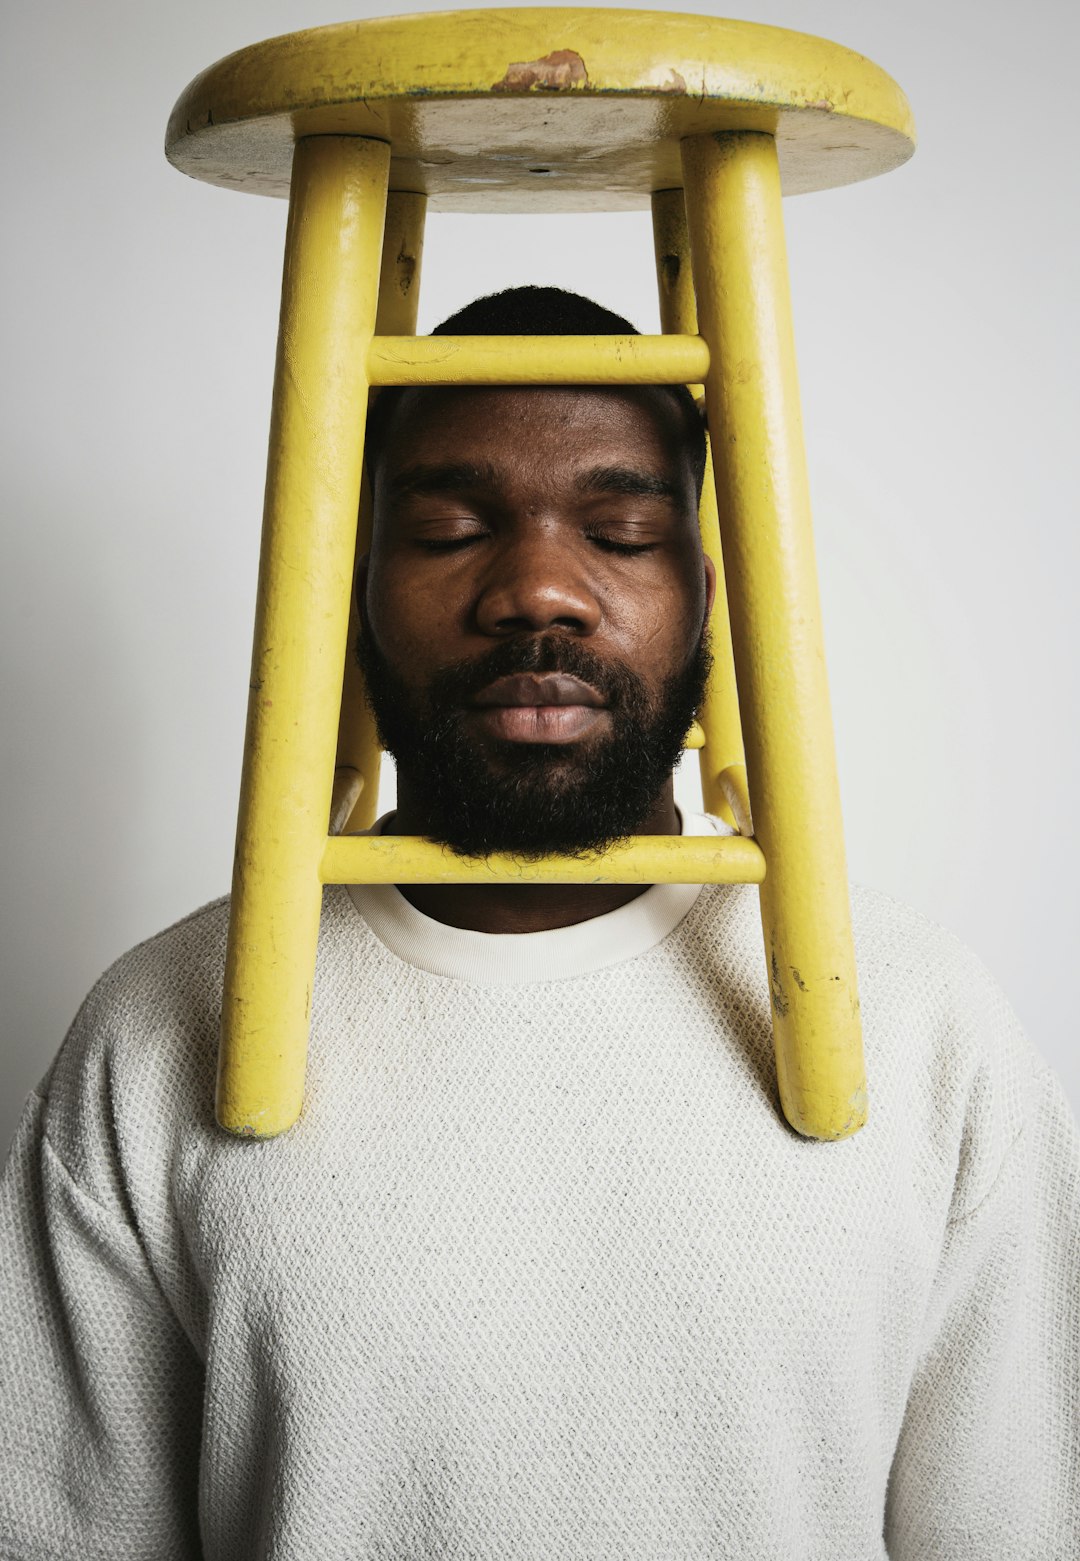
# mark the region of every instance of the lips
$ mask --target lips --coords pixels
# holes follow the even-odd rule
[[[552,707],[583,706],[601,709],[606,703],[594,687],[566,673],[529,674],[525,673],[499,678],[475,696],[473,703],[480,707]]]
[[[476,722],[492,736],[503,741],[519,743],[570,744],[610,718],[604,700],[596,689],[584,681],[565,673],[525,673],[498,678],[474,697],[473,704]]]

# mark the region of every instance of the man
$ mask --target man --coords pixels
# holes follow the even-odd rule
[[[752,886],[329,887],[324,900],[305,1114],[282,1140],[244,1143],[216,1131],[211,1096],[228,904],[220,900],[128,954],[96,985],[24,1119],[4,1185],[3,1557],[401,1558],[825,1561],[1062,1561],[1080,1552],[1080,1136],[1060,1087],[979,962],[948,933],[879,893],[852,891],[872,1112],[864,1130],[837,1145],[800,1139],[779,1114],[756,894]],[[670,771],[705,684],[711,575],[694,524],[703,457],[700,427],[683,390],[413,390],[381,396],[368,429],[374,541],[360,572],[361,656],[382,736],[398,763],[398,809],[376,828],[429,834],[463,852],[583,850],[631,833],[723,830],[675,808]],[[523,289],[472,306],[442,327],[452,331],[630,331],[629,324],[570,294]]]

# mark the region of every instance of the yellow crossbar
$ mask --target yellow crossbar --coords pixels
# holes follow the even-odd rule
[[[668,334],[659,336],[374,336],[368,353],[368,378],[371,385],[381,386],[622,384],[698,384],[707,378],[710,362],[708,345],[701,336]]]
[[[765,857],[755,841],[739,836],[699,836],[641,836],[601,853],[581,857],[551,856],[529,861],[504,852],[480,859],[465,857],[420,836],[334,836],[327,839],[320,867],[321,882],[334,884],[471,883],[631,884],[678,883],[761,883],[765,876]]]

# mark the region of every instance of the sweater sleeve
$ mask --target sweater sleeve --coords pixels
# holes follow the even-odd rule
[[[202,1368],[164,1297],[133,1225],[82,1190],[65,1168],[44,1130],[44,1101],[35,1095],[27,1103],[0,1186],[0,1469],[0,1557],[5,1561],[67,1561],[76,1556],[89,1561],[180,1561],[199,1557],[197,1494]]]
[[[1021,1126],[1001,1159],[992,1183],[973,1207],[954,1212],[947,1225],[916,1366],[889,1480],[885,1535],[890,1561],[1064,1561],[1080,1555],[1080,1132],[1056,1074],[1045,1068],[1028,1078]]]

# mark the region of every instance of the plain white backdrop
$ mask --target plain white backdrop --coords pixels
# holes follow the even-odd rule
[[[0,1148],[91,983],[126,948],[228,889],[242,747],[285,205],[191,182],[166,165],[161,145],[169,109],[192,75],[234,48],[301,27],[416,8],[381,0],[188,0],[182,7],[153,0],[42,0],[7,10],[1,102],[5,153],[2,667],[3,773],[3,1044],[0,1056]],[[738,17],[823,35],[869,56],[898,79],[913,105],[921,146],[906,167],[877,180],[786,203],[799,363],[851,877],[887,890],[954,930],[984,958],[1080,1113],[1080,1075],[1072,992],[1078,937],[1076,582],[1080,555],[1073,451],[1078,426],[1074,102],[1079,12],[1065,0],[1031,0],[1023,8],[969,0],[739,0]],[[429,218],[419,330],[476,295],[519,282],[557,283],[591,294],[650,331],[658,328],[649,218],[646,213],[575,218]],[[693,759],[678,781],[683,801],[698,802]],[[668,9],[717,15],[715,7],[684,0]]]

